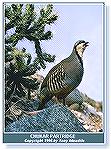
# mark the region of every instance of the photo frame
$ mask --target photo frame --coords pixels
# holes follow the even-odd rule
[[[104,2],[66,2],[38,3],[33,2],[31,3],[19,3],[5,2],[3,5],[3,29],[4,69],[4,82],[3,125],[3,143],[13,144],[15,143],[24,144],[51,145],[79,145],[103,145],[106,143],[107,111],[106,113],[107,90],[106,79],[107,73],[106,58],[107,60],[106,37],[106,7]],[[85,41],[89,42],[89,45],[85,52],[84,56],[79,55],[83,61],[84,70],[84,74],[79,85],[75,87],[77,80],[78,82],[77,71],[73,71],[73,65],[78,70],[76,62],[71,65],[72,61],[72,56],[69,64],[69,59],[64,63],[60,63],[67,58],[75,47],[80,41]],[[45,94],[48,99],[48,103],[46,99],[42,110],[38,111],[39,106],[41,103],[40,99]],[[40,92],[44,82],[48,87],[48,97],[44,90]],[[64,84],[69,84],[68,87],[62,85],[61,76],[62,72],[66,74],[64,78]],[[65,97],[66,104],[64,107],[62,99],[66,93],[68,93]],[[60,64],[58,70],[57,66],[54,73],[53,69],[58,64]],[[57,71],[58,71],[56,80],[54,77]],[[67,75],[71,76],[65,81]],[[47,77],[48,71],[52,72]],[[57,90],[62,86],[63,90]],[[73,76],[72,80],[69,79]],[[68,88],[70,84],[71,88]]]

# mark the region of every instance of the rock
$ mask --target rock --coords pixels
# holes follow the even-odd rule
[[[6,112],[5,117],[5,124],[6,126],[11,123],[13,122],[22,115],[23,112],[24,114],[24,110],[26,112],[30,112],[37,111],[38,107],[39,107],[39,103],[40,103],[39,99],[35,98],[37,99],[29,100],[28,102],[25,98],[25,101],[24,99],[15,103],[12,103],[12,105],[8,111]]]
[[[75,110],[71,109],[71,111],[78,119],[82,124],[85,129],[90,132],[101,132],[103,127],[103,113],[101,112],[96,112],[94,107],[90,106],[92,105],[87,104],[84,102],[81,104],[84,105],[80,112],[78,111],[80,110]]]
[[[89,113],[96,115],[97,115],[96,109],[90,105],[85,102],[83,104],[85,110],[87,114],[91,114]]]
[[[46,108],[50,107],[56,104],[56,102],[52,100],[48,101],[45,105]]]
[[[21,108],[21,110],[28,111],[36,111],[38,109],[40,101],[39,99],[32,99],[34,100],[24,101],[20,101],[16,104],[18,108]]]
[[[69,107],[71,110],[78,110],[80,106],[78,105],[80,104],[75,103],[73,104]]]
[[[101,112],[97,112],[97,116],[98,114],[103,120],[103,113]]]
[[[103,111],[102,110],[102,102],[96,102],[95,107],[97,112]]]
[[[75,103],[80,104],[84,103],[83,102],[83,96],[82,98],[81,94],[78,89],[73,90],[65,99],[66,101],[66,104],[68,107],[73,104]]]
[[[82,98],[83,96],[83,101],[90,105],[96,109],[96,111],[102,111],[102,104],[103,106],[102,101],[96,101],[93,99],[89,97],[85,94],[81,93]]]
[[[72,104],[78,104],[76,105],[80,104],[79,105],[83,103],[83,96],[82,98],[81,94],[78,89],[73,90],[65,99],[66,101],[66,104],[69,108],[70,106],[73,107],[75,106]],[[52,100],[48,101],[48,103],[44,106],[49,107],[54,105],[55,104],[59,104],[57,103],[61,104],[59,103],[63,104],[63,100],[57,100],[56,98],[52,98]],[[74,106],[71,106],[72,105]]]
[[[80,122],[71,111],[67,109],[67,107],[59,105],[54,105],[50,107],[45,109],[41,112],[34,116],[30,116],[26,115],[23,116],[18,120],[12,123],[6,127],[6,132],[87,132],[87,131],[82,125]]]

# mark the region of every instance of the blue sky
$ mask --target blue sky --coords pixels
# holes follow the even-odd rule
[[[51,54],[55,54],[56,55],[56,59],[54,63],[48,64],[47,63],[47,67],[45,70],[41,70],[39,73],[45,76],[52,67],[63,59],[69,56],[72,51],[73,47],[73,46],[76,41],[81,39],[89,42],[90,44],[89,46],[84,53],[83,62],[84,60],[84,74],[83,79],[78,88],[81,92],[85,93],[90,97],[98,101],[102,101],[102,74],[103,68],[102,64],[103,42],[102,43],[103,37],[103,14],[102,16],[103,11],[103,7],[102,3],[98,4],[90,4],[92,3],[84,4],[56,4],[58,3],[54,4],[54,9],[57,13],[59,16],[58,20],[52,25],[46,28],[49,29],[53,32],[53,36],[52,40],[46,41],[41,42],[42,49],[47,52]],[[16,47],[20,48],[24,47],[27,48],[28,52],[33,53],[34,51],[34,43],[32,43],[27,40],[18,43]],[[38,10],[43,5],[36,5],[35,9]]]

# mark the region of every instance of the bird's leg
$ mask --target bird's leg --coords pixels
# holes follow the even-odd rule
[[[58,98],[54,96],[52,99],[52,100],[55,104],[59,104],[60,103]]]
[[[64,97],[63,100],[63,105],[66,106],[66,102]]]
[[[40,102],[38,109],[39,110],[41,110],[45,108],[45,105],[46,103],[44,99]]]

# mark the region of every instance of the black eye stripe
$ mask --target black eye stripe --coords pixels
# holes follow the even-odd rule
[[[76,48],[79,44],[84,43],[85,45],[85,41],[84,40],[80,40],[76,42],[74,46]]]
[[[85,43],[83,42],[81,42],[77,44],[76,47],[81,44],[83,43],[85,46]]]

